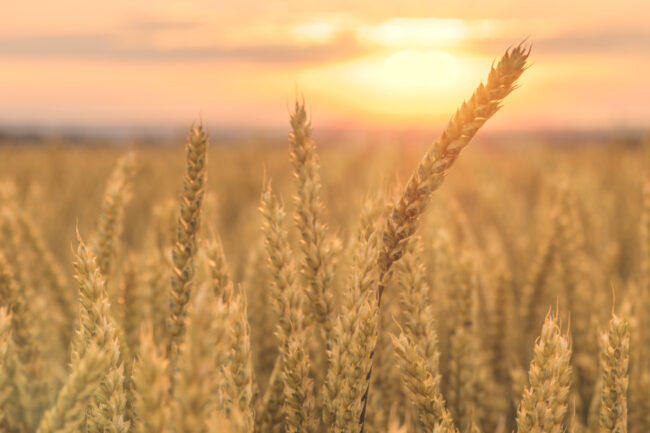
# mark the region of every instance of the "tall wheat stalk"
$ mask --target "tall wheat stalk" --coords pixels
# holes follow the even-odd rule
[[[601,433],[627,433],[627,392],[629,381],[628,373],[630,336],[628,323],[614,314],[609,324],[608,331],[601,336],[600,366],[602,386],[600,391],[601,401],[599,422]]]
[[[167,320],[167,330],[169,337],[167,348],[170,361],[170,377],[173,378],[173,371],[178,359],[179,347],[185,332],[185,306],[190,300],[192,280],[194,273],[193,260],[197,250],[197,236],[199,231],[201,208],[206,180],[206,168],[208,137],[201,125],[190,129],[186,144],[186,173],[183,185],[183,192],[180,198],[176,237],[176,242],[172,248],[173,270],[171,279],[170,302],[170,315]]]
[[[323,206],[321,198],[321,190],[320,169],[314,142],[311,138],[312,128],[303,102],[296,102],[294,111],[291,115],[291,131],[289,138],[291,152],[290,157],[293,164],[297,187],[297,194],[295,198],[296,224],[301,235],[301,245],[304,259],[301,265],[302,275],[309,288],[307,295],[310,301],[312,315],[323,328],[326,339],[329,335],[331,330],[331,317],[334,309],[333,302],[333,296],[330,291],[333,277],[333,253],[326,226],[323,220]]]
[[[516,88],[516,81],[526,68],[526,61],[530,51],[522,44],[506,52],[500,60],[490,71],[486,84],[480,84],[469,100],[462,105],[452,118],[441,135],[427,151],[409,180],[405,190],[393,207],[390,216],[386,219],[378,261],[379,277],[377,297],[379,305],[385,287],[389,279],[392,265],[402,257],[407,242],[416,231],[421,217],[425,210],[432,194],[443,182],[445,174],[457,158],[460,152],[469,142],[488,119],[498,111],[504,98]],[[371,369],[366,380],[367,386],[363,398],[363,411],[359,421],[363,430],[370,381]]]
[[[529,385],[522,398],[517,414],[518,433],[532,433],[536,432],[559,433],[565,430],[563,423],[568,409],[567,405],[571,376],[571,348],[568,338],[562,334],[557,322],[557,317],[548,314],[544,323],[541,334],[535,346],[534,355],[529,372]]]

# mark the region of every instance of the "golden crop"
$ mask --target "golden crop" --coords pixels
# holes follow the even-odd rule
[[[325,147],[317,152],[304,103],[297,102],[290,118],[289,157],[271,146],[212,147],[201,125],[189,130],[183,167],[176,149],[139,148],[136,152],[54,146],[39,148],[3,147],[0,152],[0,432],[276,433],[367,432],[649,432],[650,426],[650,184],[647,179],[648,149],[617,146],[561,149],[529,144],[471,149],[458,156],[486,121],[495,114],[525,69],[529,51],[519,45],[508,51],[417,162],[418,149]],[[404,188],[392,185],[393,174],[410,174]]]

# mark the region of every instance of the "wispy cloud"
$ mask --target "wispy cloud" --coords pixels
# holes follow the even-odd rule
[[[270,42],[253,44],[242,46],[221,46],[217,44],[198,47],[191,46],[166,49],[138,43],[126,44],[110,35],[96,34],[66,36],[52,35],[6,38],[0,39],[0,56],[10,56],[28,58],[58,57],[84,59],[139,60],[169,61],[192,60],[234,60],[264,63],[302,63],[339,61],[361,56],[370,49],[359,44],[354,36],[349,34],[341,34],[330,40],[303,44]]]
[[[536,55],[554,55],[591,56],[596,55],[605,56],[618,54],[627,55],[636,53],[647,56],[650,52],[650,28],[646,31],[636,29],[620,30],[602,30],[591,32],[564,32],[558,35],[537,37],[533,34],[525,35],[532,44]],[[517,41],[503,36],[494,38],[481,38],[467,41],[462,45],[469,50],[482,53],[489,52],[496,52]]]

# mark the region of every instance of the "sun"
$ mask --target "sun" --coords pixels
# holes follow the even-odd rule
[[[380,79],[387,85],[403,90],[414,89],[437,89],[454,84],[455,79],[459,73],[458,61],[449,53],[438,50],[426,51],[422,50],[409,49],[396,52],[386,59],[380,72]]]

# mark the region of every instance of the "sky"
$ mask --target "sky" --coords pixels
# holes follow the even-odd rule
[[[502,112],[491,122],[493,130],[582,130],[650,127],[650,3],[646,0],[547,0],[435,1],[411,0],[389,1],[367,0],[201,0],[191,1],[153,0],[97,2],[82,0],[3,2],[0,32],[0,125],[108,127],[188,125],[200,117],[213,128],[278,129],[287,128],[289,107],[298,95],[304,95],[317,128],[399,128],[442,126],[487,74],[491,65],[507,48],[526,39],[532,45],[531,66],[521,79],[521,87],[508,98]]]

